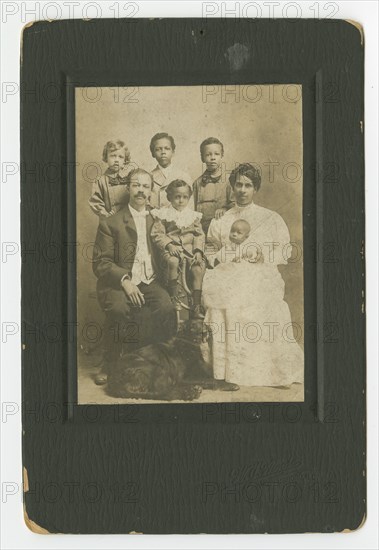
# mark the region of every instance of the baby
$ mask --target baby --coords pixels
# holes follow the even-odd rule
[[[133,168],[130,162],[130,153],[124,142],[120,140],[109,141],[104,145],[102,158],[103,162],[108,165],[103,175],[94,182],[92,190],[92,194],[89,200],[89,204],[92,211],[100,217],[108,217],[114,214],[125,205],[128,200],[129,193],[127,183],[127,177]]]
[[[191,209],[188,204],[192,194],[192,189],[185,181],[178,179],[171,182],[167,187],[166,193],[170,205],[159,209],[153,209],[151,213],[155,219],[151,234],[152,240],[159,250],[166,270],[169,294],[177,311],[182,309],[178,295],[178,285],[177,281],[180,267],[184,257],[189,258],[189,267],[192,277],[192,294],[193,298],[192,319],[203,319],[204,315],[201,306],[201,296],[202,282],[205,270],[205,263],[203,255],[205,236],[200,222],[202,214]]]
[[[266,280],[266,269],[259,246],[250,239],[251,226],[246,220],[239,219],[232,224],[229,234],[229,243],[221,248],[213,259],[214,269],[208,269],[203,284],[204,308],[223,309],[227,310],[243,308],[248,304],[256,305],[260,303],[260,294],[262,286],[257,283]]]
[[[261,260],[261,256],[258,252],[257,245],[249,241],[251,229],[250,225],[245,219],[239,219],[232,224],[229,235],[229,240],[232,246],[223,246],[218,252],[215,257],[214,265],[216,266],[220,263],[224,263],[228,261],[236,262],[247,261],[253,263],[259,262]]]

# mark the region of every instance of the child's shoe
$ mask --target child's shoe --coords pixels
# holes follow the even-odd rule
[[[204,319],[205,316],[204,313],[202,306],[199,304],[195,305],[194,305],[191,310],[191,318],[194,319]]]
[[[174,307],[175,311],[181,311],[182,309],[181,303],[179,297],[177,296],[171,296],[171,301]]]

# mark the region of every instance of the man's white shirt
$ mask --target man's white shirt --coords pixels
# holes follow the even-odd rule
[[[132,281],[136,286],[142,282],[149,285],[155,278],[155,273],[153,268],[151,254],[148,247],[147,239],[146,216],[150,213],[146,210],[140,211],[135,210],[130,204],[128,206],[136,226],[137,235],[136,252],[132,270]]]

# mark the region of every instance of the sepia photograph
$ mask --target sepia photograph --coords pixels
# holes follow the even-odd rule
[[[302,87],[298,83],[268,84],[138,87],[79,87],[75,88],[77,340],[77,383],[79,404],[274,402],[304,402],[303,173]]]

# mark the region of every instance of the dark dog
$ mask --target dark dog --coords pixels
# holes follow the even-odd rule
[[[160,400],[181,400],[190,401],[198,398],[203,388],[234,391],[240,388],[236,385],[212,379],[211,369],[201,356],[200,345],[201,335],[198,324],[191,324],[188,330],[181,336],[175,337],[165,342],[150,345],[123,356],[110,368],[107,391],[111,396],[126,398],[138,398]]]

